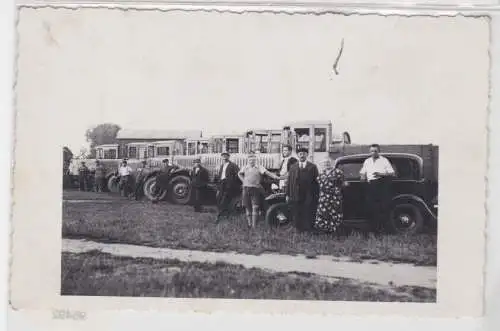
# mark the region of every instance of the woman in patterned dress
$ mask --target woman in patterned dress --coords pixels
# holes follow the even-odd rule
[[[323,166],[324,170],[320,174],[318,178],[320,189],[317,211],[314,224],[314,228],[321,231],[330,232],[337,232],[342,224],[343,223],[342,194],[342,190],[344,179],[344,175],[341,169],[333,167],[332,161],[329,158],[324,161]]]

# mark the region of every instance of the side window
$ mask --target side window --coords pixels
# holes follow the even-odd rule
[[[135,147],[129,147],[128,153],[128,157],[131,158],[137,158],[137,148]]]
[[[160,156],[168,156],[170,154],[170,150],[169,147],[158,147],[157,150],[157,155]]]
[[[391,163],[396,173],[396,178],[404,180],[417,180],[419,175],[418,164],[414,160],[406,158],[395,158],[390,160]]]
[[[326,129],[322,128],[317,128],[313,131],[315,131],[315,151],[318,152],[326,152]]]
[[[232,153],[238,153],[239,151],[239,140],[237,139],[232,139],[228,138],[227,140],[226,138],[226,148],[227,152]]]
[[[344,176],[345,180],[360,180],[360,175],[359,173],[363,165],[362,161],[358,162],[355,162],[339,164],[339,168],[344,172]]]

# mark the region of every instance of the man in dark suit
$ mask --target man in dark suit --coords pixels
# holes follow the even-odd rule
[[[217,218],[217,224],[223,216],[227,216],[231,211],[231,201],[240,194],[241,182],[238,176],[239,168],[236,164],[230,161],[230,157],[229,153],[225,152],[221,154],[223,159],[223,163],[220,167],[218,175],[218,187],[217,198],[218,208],[219,212]]]
[[[193,193],[193,206],[195,212],[201,212],[202,210],[203,200],[205,193],[209,180],[209,175],[208,170],[201,165],[201,159],[198,158],[193,161],[193,167],[190,172],[190,176],[192,185]]]
[[[284,177],[287,176],[291,166],[297,162],[297,159],[291,155],[292,153],[292,147],[289,145],[284,145],[283,148],[282,154],[283,158],[280,167],[280,174],[279,172],[280,177]],[[287,181],[286,179],[281,179],[279,182],[279,188],[285,192],[285,188]]]
[[[300,148],[298,151],[299,160],[289,168],[288,181],[286,188],[286,198],[290,205],[292,210],[292,217],[296,227],[300,231],[306,231],[311,230],[316,211],[319,194],[319,185],[317,180],[319,173],[317,166],[307,160],[308,152],[307,148]]]

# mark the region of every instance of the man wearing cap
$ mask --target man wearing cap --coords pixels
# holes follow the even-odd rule
[[[134,191],[135,200],[139,200],[143,195],[143,184],[149,173],[149,170],[147,166],[147,162],[148,161],[144,160],[141,163],[141,167],[138,168],[137,171],[135,183],[135,193]]]
[[[89,187],[89,185],[90,169],[89,169],[84,161],[82,161],[79,168],[78,167],[79,183],[79,190],[82,191],[88,191]]]
[[[241,169],[237,174],[242,182],[243,189],[242,200],[245,207],[247,219],[247,223],[250,228],[255,228],[259,215],[259,211],[261,206],[262,194],[262,175],[266,175],[276,180],[280,180],[281,177],[275,175],[262,166],[256,163],[257,159],[254,152],[250,152],[248,156],[248,164]]]
[[[202,212],[203,199],[209,180],[209,175],[208,170],[201,165],[201,158],[196,158],[193,162],[193,167],[190,172],[190,176],[192,185],[193,193],[193,206],[195,212]]]
[[[241,182],[238,176],[239,168],[236,164],[230,161],[230,154],[224,151],[221,155],[224,163],[220,166],[218,176],[218,186],[217,199],[219,212],[217,218],[217,222],[219,222],[223,216],[227,216],[231,212],[230,207],[232,199],[238,196],[240,192],[240,188]]]
[[[373,221],[373,227],[377,230],[382,226],[386,212],[389,196],[389,191],[388,180],[395,175],[394,169],[388,159],[380,155],[380,147],[377,143],[370,146],[370,157],[365,160],[362,168],[360,171],[361,180],[368,183],[366,191],[366,201],[368,212],[368,217]]]
[[[296,227],[300,231],[307,231],[312,229],[313,221],[315,216],[319,194],[319,185],[317,180],[319,173],[317,166],[307,160],[308,152],[307,148],[301,147],[298,151],[298,162],[292,165],[288,174],[288,182],[285,188],[286,198],[290,205],[292,210],[292,217]]]
[[[106,170],[103,164],[98,160],[96,160],[95,175],[95,183],[94,188],[95,192],[104,192],[104,191],[106,184]]]
[[[133,170],[128,164],[127,159],[123,159],[123,160],[118,170],[119,180],[119,186],[123,196],[128,197],[131,193],[130,183]]]

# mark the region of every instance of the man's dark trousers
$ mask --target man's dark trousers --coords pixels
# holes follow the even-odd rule
[[[383,225],[386,221],[388,216],[389,190],[388,179],[383,178],[369,181],[367,186],[366,197],[366,201],[368,216],[370,219],[375,230],[380,230]]]

